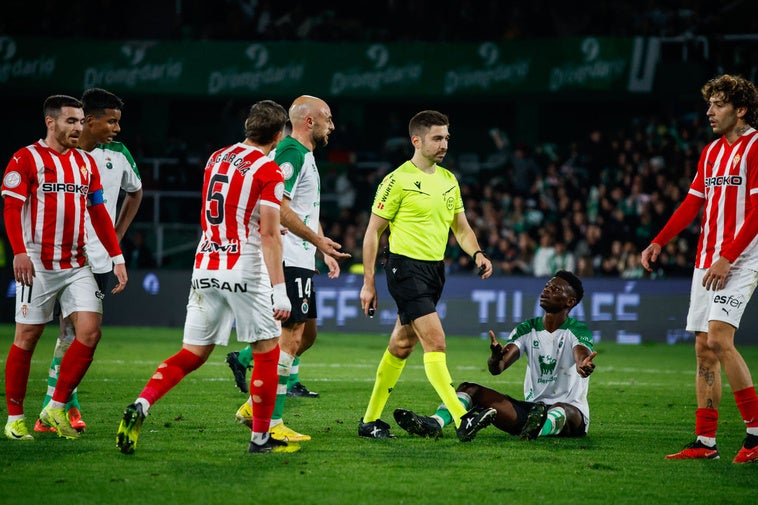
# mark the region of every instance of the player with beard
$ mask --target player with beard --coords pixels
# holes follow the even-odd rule
[[[445,282],[444,254],[451,229],[460,248],[473,258],[481,278],[486,279],[492,275],[492,264],[480,248],[477,238],[467,219],[458,181],[453,173],[438,165],[447,153],[450,135],[448,117],[437,110],[424,110],[411,117],[408,130],[414,153],[412,157],[386,176],[377,189],[363,243],[364,282],[360,294],[362,309],[367,316],[377,309],[377,292],[375,282],[375,269],[381,235],[389,228],[389,252],[384,266],[388,289],[397,306],[398,315],[386,349],[377,368],[375,383],[364,415],[358,425],[358,436],[366,438],[393,438],[389,425],[380,418],[387,401],[400,376],[408,358],[417,344],[421,343],[426,376],[442,402],[448,405],[460,440],[466,442],[472,440],[478,431],[491,423],[496,411],[490,408],[466,410],[458,401],[447,364],[445,334],[436,306],[441,296]]]
[[[81,98],[85,119],[79,139],[79,147],[88,152],[96,159],[103,188],[104,203],[116,231],[117,239],[122,240],[140,205],[142,198],[142,185],[137,167],[131,154],[124,144],[113,140],[121,131],[120,124],[124,102],[117,96],[104,89],[90,88],[84,92]],[[85,250],[88,263],[92,268],[100,293],[105,293],[111,281],[113,266],[108,253],[94,231],[89,214],[86,214],[86,233]],[[43,409],[51,399],[57,382],[59,365],[63,356],[75,337],[73,325],[69,317],[60,319],[60,331],[50,365],[47,382],[47,392],[42,405]],[[82,418],[77,389],[74,389],[66,406],[67,415],[72,426],[82,433],[87,427]],[[36,432],[55,431],[38,420],[33,428]],[[116,210],[120,190],[126,192],[117,217]]]
[[[65,405],[91,365],[101,335],[102,303],[95,278],[85,256],[85,214],[89,213],[93,228],[106,249],[118,282],[111,293],[120,293],[128,281],[125,263],[112,222],[104,203],[103,190],[96,161],[90,154],[78,148],[84,117],[81,101],[66,95],[53,95],[45,100],[43,107],[46,137],[14,153],[3,178],[4,220],[9,240],[14,253],[13,269],[16,286],[15,334],[5,365],[5,388],[8,413],[5,434],[11,440],[34,440],[25,423],[23,402],[26,395],[32,355],[47,323],[53,319],[56,299],[60,304],[62,317],[71,317],[75,330],[75,338],[61,361],[58,380],[51,400],[40,413],[40,422],[56,431],[60,437],[75,439],[81,435],[71,424],[65,412]]]
[[[300,356],[313,345],[317,334],[316,321],[317,317],[315,293],[313,278],[315,271],[315,252],[320,250],[329,269],[329,278],[336,278],[340,272],[337,260],[350,257],[347,253],[340,252],[341,245],[324,236],[320,221],[320,177],[313,153],[315,148],[326,146],[330,135],[335,129],[330,108],[324,100],[308,95],[303,95],[294,100],[289,110],[289,115],[292,131],[276,148],[273,158],[281,168],[284,177],[285,189],[281,212],[281,223],[288,230],[283,236],[283,258],[288,297],[292,305],[291,317],[282,324],[279,366],[280,381],[276,404],[271,423],[271,433],[274,438],[295,442],[311,440],[309,435],[299,433],[285,425],[282,419],[291,371],[299,368]],[[249,398],[236,412],[236,420],[247,425],[254,414]],[[290,389],[289,396],[319,397],[296,380]],[[227,362],[234,360],[237,356],[227,356]]]

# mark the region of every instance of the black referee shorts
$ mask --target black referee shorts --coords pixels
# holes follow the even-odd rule
[[[412,259],[401,255],[390,253],[389,257],[384,266],[387,279],[388,290],[396,303],[401,324],[405,325],[416,319],[436,311],[436,306],[441,296],[445,281],[444,261],[425,261]]]

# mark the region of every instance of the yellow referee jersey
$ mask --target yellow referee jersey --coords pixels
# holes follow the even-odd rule
[[[415,259],[427,261],[438,261],[443,259],[452,220],[457,213],[463,212],[464,208],[457,179],[451,172],[437,165],[434,174],[428,174],[420,170],[409,160],[387,175],[378,187],[372,208],[373,213],[389,221],[389,243],[391,252]]]

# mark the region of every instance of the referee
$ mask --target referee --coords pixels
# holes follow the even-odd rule
[[[367,438],[394,438],[387,423],[380,419],[384,407],[413,349],[419,341],[424,351],[424,367],[428,379],[442,401],[450,410],[460,441],[471,441],[478,431],[492,422],[496,411],[488,408],[467,412],[458,400],[446,362],[445,334],[436,310],[445,282],[444,255],[450,229],[463,250],[473,257],[483,280],[492,274],[491,262],[480,249],[477,238],[466,218],[458,182],[452,173],[438,165],[447,153],[449,138],[449,121],[447,116],[437,111],[426,110],[418,113],[409,121],[409,132],[414,151],[413,157],[385,177],[377,189],[363,244],[364,283],[360,295],[363,312],[368,315],[376,309],[375,265],[381,235],[389,225],[389,256],[385,264],[388,289],[398,307],[398,316],[386,350],[379,364],[371,397],[358,429],[359,436]]]

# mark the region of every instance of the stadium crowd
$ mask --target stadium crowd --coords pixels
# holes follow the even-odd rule
[[[684,36],[758,32],[758,21],[748,13],[750,2],[730,2],[720,6],[700,0],[624,2],[550,2],[543,0],[516,2],[462,0],[445,4],[423,0],[404,2],[396,0],[373,2],[365,9],[356,9],[354,2],[339,0],[328,2],[277,2],[270,0],[222,0],[215,2],[196,0],[179,0],[172,2],[146,2],[142,0],[129,3],[134,12],[150,12],[148,16],[119,16],[119,23],[101,23],[103,13],[120,13],[122,4],[114,0],[103,0],[95,10],[85,3],[75,1],[67,9],[67,24],[58,23],[59,3],[52,0],[31,3],[18,0],[8,0],[7,11],[15,13],[0,20],[0,32],[16,36],[74,37],[173,40],[256,40],[385,42],[410,40],[450,42],[592,35],[599,36]],[[419,29],[420,19],[427,29]]]
[[[562,268],[573,270],[582,278],[597,276],[636,278],[648,275],[639,264],[639,254],[681,200],[696,170],[697,156],[711,134],[699,118],[631,118],[626,128],[613,131],[594,130],[585,138],[566,145],[510,143],[508,134],[497,129],[490,131],[495,153],[480,153],[487,161],[470,168],[452,147],[443,164],[459,174],[469,218],[493,263],[496,275],[544,276]],[[372,3],[372,16],[365,16],[346,1],[281,3],[268,0],[223,0],[215,3],[190,0],[149,4],[150,16],[125,16],[116,23],[101,23],[102,12],[118,12],[119,2],[107,0],[95,11],[78,2],[71,5],[66,24],[55,23],[58,3],[46,0],[32,4],[11,0],[17,15],[0,20],[0,33],[15,36],[83,37],[97,39],[331,41],[467,41],[582,36],[679,36],[714,35],[712,53],[716,65],[719,33],[758,33],[756,16],[738,15],[750,2],[734,2],[714,10],[699,0],[675,2],[579,2],[549,5],[543,0],[528,3],[466,0],[442,8],[428,1],[400,2],[393,0]],[[375,157],[390,162],[373,168],[355,169],[349,134],[339,128],[325,155],[347,169],[323,171],[323,190],[334,211],[325,213],[325,233],[340,240],[353,255],[353,268],[361,263],[361,240],[368,218],[368,204],[382,176],[397,165],[384,151]],[[179,160],[178,164],[161,168],[161,180],[151,181],[145,166],[142,171],[146,189],[193,189],[198,180],[195,157],[204,155],[204,146],[195,146],[198,153],[187,153],[187,145],[179,138],[168,139],[165,153],[142,152],[139,136],[128,143],[136,156],[166,156]],[[696,221],[666,248],[654,276],[688,276],[698,232]],[[472,273],[472,263],[451,238],[448,254],[448,273]],[[133,256],[141,255],[143,264],[153,264],[145,243],[136,236]],[[172,209],[179,217],[196,215],[178,206]],[[756,52],[746,52],[741,56],[755,63]],[[431,29],[418,30],[419,18]]]
[[[700,222],[696,220],[663,250],[656,272],[647,273],[639,263],[640,254],[684,197],[695,174],[700,151],[712,137],[703,113],[674,117],[654,116],[629,118],[624,127],[606,130],[592,129],[582,138],[560,145],[540,141],[534,145],[509,139],[519,134],[494,128],[484,133],[476,148],[478,161],[472,165],[454,141],[441,165],[455,172],[459,178],[469,221],[493,263],[494,275],[547,276],[560,269],[572,270],[582,277],[689,277],[697,243]],[[342,269],[360,273],[362,258],[362,239],[369,217],[370,203],[383,176],[408,158],[409,140],[400,136],[387,138],[373,153],[355,146],[350,131],[338,131],[320,156],[323,202],[322,222],[325,234],[340,241],[353,258]],[[153,180],[147,165],[141,165],[145,189],[197,190],[204,158],[179,142],[169,143],[163,152],[145,152],[147,157],[160,156],[177,161],[163,165],[159,180]],[[462,252],[451,235],[447,254],[448,274],[474,274],[472,258]],[[180,220],[196,216],[195,201],[189,199],[173,205],[170,213]]]
[[[497,151],[472,171],[463,172],[455,156],[448,156],[442,164],[458,174],[468,217],[493,264],[495,275],[549,276],[558,269],[568,269],[583,277],[610,277],[639,278],[649,276],[639,264],[639,255],[683,198],[696,171],[699,152],[710,139],[710,133],[700,119],[691,118],[666,122],[657,118],[632,121],[628,128],[608,133],[595,130],[584,140],[564,146],[511,144],[504,133],[496,129],[491,132]],[[325,234],[339,238],[357,266],[361,261],[361,240],[369,215],[369,205],[376,187],[384,174],[383,168],[371,171],[349,169],[340,174],[327,174],[323,180],[324,191],[339,195],[336,214],[326,215]],[[655,277],[689,276],[698,236],[698,221],[694,221],[661,255]],[[474,274],[474,266],[470,257],[462,252],[451,235],[447,256],[448,274]]]

